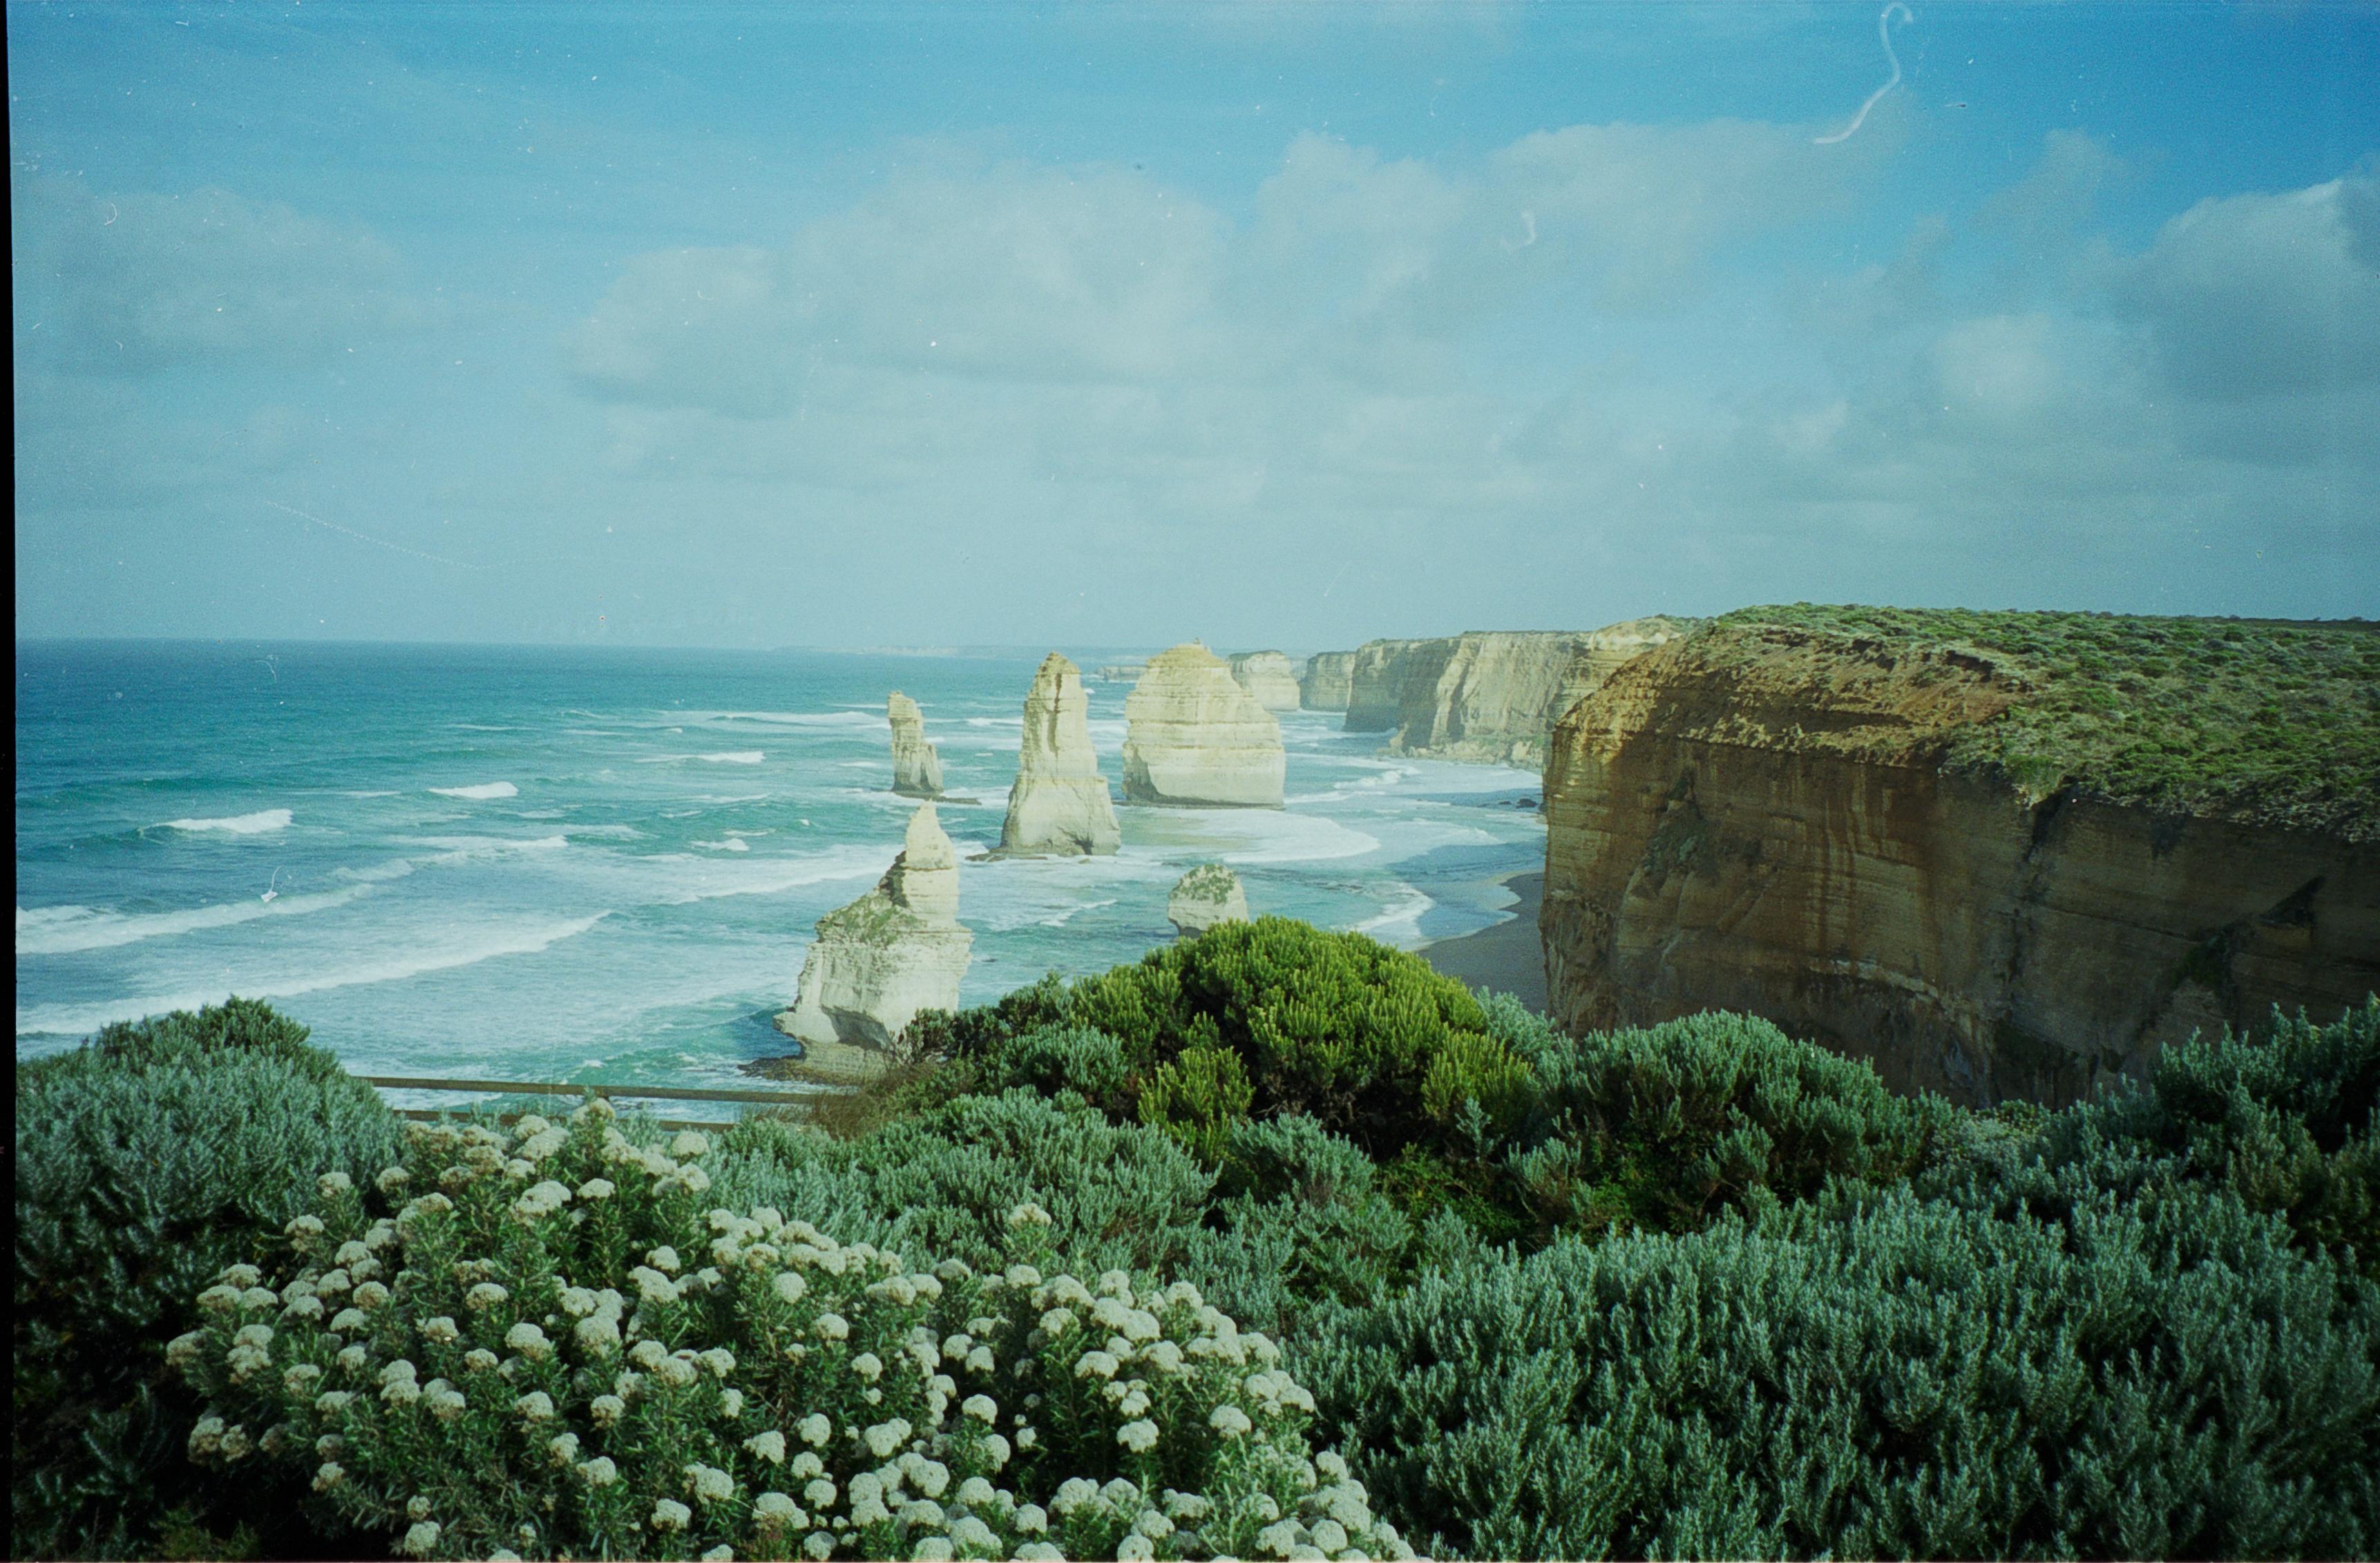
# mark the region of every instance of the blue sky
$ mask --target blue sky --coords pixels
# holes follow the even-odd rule
[[[2380,7],[1920,5],[1885,18],[1900,77],[1849,137],[1836,138],[1891,72],[1875,6],[1307,0],[1215,5],[8,6],[19,633],[763,645],[1209,642],[1309,648],[1471,627],[1565,627],[1792,599],[2312,616],[2380,612]]]

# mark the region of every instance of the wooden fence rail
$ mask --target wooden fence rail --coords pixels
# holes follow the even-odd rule
[[[580,1097],[590,1091],[601,1097],[679,1101],[744,1103],[802,1109],[812,1101],[808,1094],[777,1091],[633,1086],[603,1082],[577,1084],[407,1077],[359,1076],[362,1081],[378,1088],[463,1093],[521,1094]],[[723,1130],[734,1127],[734,1121],[666,1120],[658,1121],[661,1127],[674,1129]],[[448,1114],[439,1109],[398,1109],[396,1116],[418,1121],[433,1121]],[[498,1114],[501,1121],[511,1121],[520,1114]]]

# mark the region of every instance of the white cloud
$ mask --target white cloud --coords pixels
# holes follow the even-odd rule
[[[2231,401],[2263,394],[2335,389],[2380,381],[2380,245],[2374,240],[2380,181],[2369,173],[2293,191],[2205,199],[2167,223],[2148,251],[2116,267],[2109,288],[2119,309],[2148,325],[2164,372],[2177,388],[2193,396]]]
[[[420,331],[437,320],[436,305],[409,292],[401,257],[379,237],[212,187],[179,195],[137,190],[99,197],[72,179],[44,176],[27,182],[12,202],[20,321],[41,321],[42,334],[19,333],[18,347],[72,370],[137,373],[187,363],[255,361],[282,364],[321,360],[341,349]]]

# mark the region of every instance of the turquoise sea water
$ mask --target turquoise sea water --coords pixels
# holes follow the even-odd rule
[[[106,1023],[240,995],[272,1000],[358,1072],[664,1084],[744,1084],[737,1064],[790,1049],[768,1018],[790,1000],[815,919],[870,887],[896,854],[911,803],[892,795],[884,695],[899,687],[919,701],[951,792],[980,801],[940,811],[963,856],[996,844],[1036,656],[978,658],[292,644],[31,643],[17,648],[17,1048],[21,1058],[67,1046]],[[962,997],[982,1002],[1051,970],[1077,975],[1133,959],[1172,935],[1163,909],[1171,883],[1192,863],[1220,858],[1241,873],[1251,905],[1411,947],[1503,921],[1513,898],[1496,881],[1543,861],[1533,772],[1384,757],[1376,734],[1343,734],[1332,712],[1284,716],[1289,805],[1283,811],[1119,808],[1125,846],[1114,858],[963,863],[961,916],[978,935]],[[1090,728],[1105,770],[1120,784],[1125,685],[1090,681]]]

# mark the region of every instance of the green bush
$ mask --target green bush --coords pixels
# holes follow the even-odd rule
[[[1136,1125],[1112,1123],[1077,1097],[1050,1098],[1018,1088],[996,1097],[965,1097],[849,1142],[832,1140],[784,1121],[747,1121],[723,1138],[718,1158],[722,1193],[752,1203],[800,1210],[839,1240],[929,1251],[980,1266],[995,1263],[1007,1246],[1006,1212],[1021,1203],[1034,1203],[1051,1212],[1050,1249],[1071,1266],[1176,1270],[1185,1232],[1201,1222],[1214,1178],[1170,1138]]]
[[[2303,1245],[2325,1250],[2380,1279],[2380,1000],[2373,1000],[2326,1026],[2275,1014],[2268,1037],[2232,1036],[2168,1047],[2153,1063],[2144,1081],[2125,1083],[2101,1100],[2076,1106],[2050,1121],[2045,1152],[2055,1163],[2091,1158],[2104,1146],[2139,1153],[2142,1175],[2182,1176],[2220,1184],[2252,1209],[2282,1215]]]
[[[1300,1118],[1235,1123],[1225,1143],[1220,1174],[1203,1168],[1172,1137],[1140,1124],[1114,1123],[1072,1093],[1048,1098],[1015,1088],[997,1097],[965,1097],[851,1141],[838,1141],[783,1121],[748,1121],[725,1135],[713,1160],[722,1198],[803,1211],[838,1240],[936,1252],[981,1266],[995,1262],[1007,1242],[1006,1211],[1028,1201],[1051,1213],[1047,1242],[1056,1261],[1086,1274],[1112,1268],[1160,1271],[1189,1280],[1241,1321],[1266,1330],[1288,1329],[1318,1300],[1362,1301],[1412,1267],[1413,1227],[1378,1190],[1371,1162],[1349,1143]]]
[[[267,1262],[283,1245],[282,1227],[311,1197],[316,1176],[337,1170],[355,1176],[383,1164],[397,1144],[396,1122],[370,1088],[346,1076],[333,1055],[307,1045],[305,1029],[261,1004],[235,1000],[223,1006],[109,1027],[84,1048],[24,1065],[17,1082],[12,1521],[14,1556],[137,1555],[160,1549],[164,1530],[247,1529],[262,1546],[322,1547],[323,1540],[285,1535],[286,1504],[270,1490],[224,1487],[190,1467],[180,1448],[196,1403],[163,1363],[163,1342],[195,1320],[189,1298],[226,1264]]]
[[[1130,1091],[1138,1115],[1213,1159],[1230,1124],[1244,1117],[1305,1113],[1380,1157],[1413,1143],[1444,1138],[1473,1101],[1498,1123],[1516,1118],[1531,1097],[1527,1063],[1487,1032],[1481,1006],[1461,984],[1435,974],[1423,961],[1356,934],[1330,934],[1287,918],[1225,924],[1072,987],[1067,1018],[1118,1038],[1135,1074]]]
[[[2373,1353],[2380,1295],[2325,1259],[2292,1252],[2278,1224],[2216,1191],[2182,1187],[2126,1202],[2078,1167],[2036,1172],[2063,1212],[2052,1219],[1920,1201],[1908,1191],[1840,1190],[1796,1206],[1767,1200],[1682,1238],[1642,1231],[1456,1265],[1375,1308],[1320,1315],[1293,1358],[1384,1511],[1439,1552],[1460,1557],[2366,1557],[2380,1540],[2380,1378]]]
[[[213,1403],[189,1435],[191,1455],[230,1479],[257,1466],[310,1474],[310,1507],[424,1557],[1195,1557],[1257,1551],[1408,1556],[1333,1455],[1308,1455],[1311,1397],[1278,1367],[1279,1351],[1179,1283],[1163,1287],[1112,1270],[1092,1287],[1038,1268],[1050,1217],[1028,1203],[1005,1216],[1018,1257],[987,1274],[952,1257],[926,1268],[870,1244],[845,1244],[775,1209],[706,1209],[708,1140],[689,1132],[662,1148],[637,1143],[592,1101],[565,1127],[526,1117],[515,1130],[413,1126],[403,1160],[370,1184],[402,1208],[374,1219],[368,1188],[326,1177],[317,1207],[287,1224],[295,1254],[276,1291],[262,1266],[234,1266],[197,1298],[207,1320],[167,1351]]]
[[[1791,1037],[1763,1019],[1712,1012],[1647,1028],[1596,1033],[1538,1052],[1540,1107],[1507,1165],[1529,1208],[1545,1229],[1589,1233],[1618,1223],[1667,1231],[1692,1231],[1759,1189],[1791,1200],[1813,1197],[1836,1177],[1874,1184],[1900,1182],[1929,1160],[1959,1112],[1938,1097],[1906,1098],[1888,1091],[1870,1065]]]

